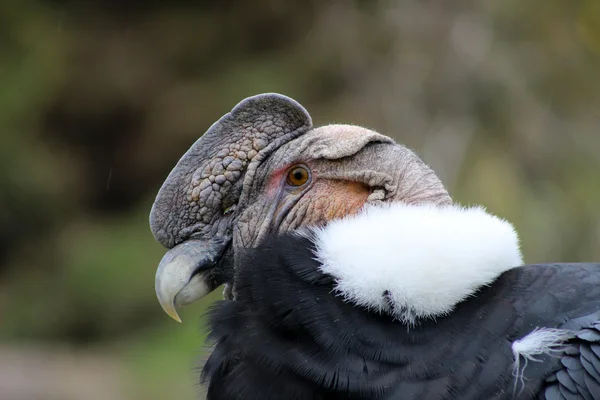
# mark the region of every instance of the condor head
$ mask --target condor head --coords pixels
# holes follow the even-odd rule
[[[160,189],[150,215],[150,226],[155,239],[168,249],[157,270],[155,288],[160,304],[168,315],[180,322],[175,308],[192,303],[225,283],[225,298],[235,298],[236,255],[247,248],[256,247],[269,233],[280,233],[317,225],[325,225],[330,221],[358,212],[366,204],[389,202],[451,204],[451,198],[435,173],[410,150],[394,142],[391,138],[361,127],[349,125],[329,125],[313,129],[310,115],[298,102],[280,94],[261,94],[243,100],[214,124],[181,158]]]

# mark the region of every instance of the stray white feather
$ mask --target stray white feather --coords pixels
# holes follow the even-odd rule
[[[484,208],[479,206],[468,208],[456,205],[442,207],[430,204],[412,205],[401,203],[393,203],[381,205],[368,205],[358,214],[330,222],[326,227],[313,229],[309,235],[315,244],[322,271],[336,278],[336,291],[347,300],[372,310],[388,313],[408,324],[414,324],[418,318],[433,318],[450,313],[456,304],[470,296],[479,288],[490,283],[507,270],[522,265],[518,236],[510,223],[486,212]]]
[[[515,360],[513,367],[513,374],[516,378],[515,385],[515,391],[518,383],[524,388],[524,371],[527,366],[528,361],[538,362],[542,360],[534,357],[544,354],[555,356],[558,352],[564,349],[564,342],[575,336],[573,332],[568,330],[552,328],[537,328],[522,338],[513,342],[512,346],[512,350]],[[524,360],[524,364],[521,367],[521,356]]]

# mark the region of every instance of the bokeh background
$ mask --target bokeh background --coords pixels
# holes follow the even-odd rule
[[[0,0],[0,400],[192,399],[200,393],[195,366],[204,358],[202,316],[207,304],[221,296],[220,292],[182,312],[182,326],[165,317],[154,296],[153,277],[163,251],[149,232],[147,217],[158,187],[184,151],[216,120],[245,96],[272,91],[287,94],[302,103],[312,115],[315,125],[337,122],[360,124],[389,135],[414,149],[437,171],[455,199],[464,204],[478,203],[513,222],[519,231],[526,261],[600,261],[600,4],[599,0],[460,1],[430,0],[232,1],[136,1]]]

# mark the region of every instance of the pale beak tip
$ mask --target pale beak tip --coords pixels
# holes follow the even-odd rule
[[[181,319],[176,312],[173,313],[168,315],[170,316],[170,317],[179,323],[182,323],[182,320]]]
[[[163,309],[167,315],[177,322],[182,323],[182,321],[177,312],[173,304],[171,304],[167,306],[163,306]]]
[[[196,241],[186,241],[170,249],[163,257],[158,266],[155,277],[155,292],[158,300],[164,312],[180,324],[182,321],[175,308],[190,304],[210,293],[213,289],[206,280],[206,269],[214,267],[214,250],[205,243]]]

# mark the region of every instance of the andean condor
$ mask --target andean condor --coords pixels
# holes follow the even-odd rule
[[[154,237],[169,250],[157,269],[155,289],[160,303],[168,314],[179,321],[175,308],[191,303],[225,283],[224,298],[210,310],[210,336],[215,346],[202,371],[202,381],[208,385],[208,400],[285,399],[600,399],[600,264],[563,264],[523,265],[518,237],[511,224],[479,207],[456,206],[435,173],[412,152],[388,137],[357,126],[333,125],[313,129],[309,113],[293,99],[277,94],[263,94],[245,99],[214,124],[181,158],[160,189],[149,218]]]

